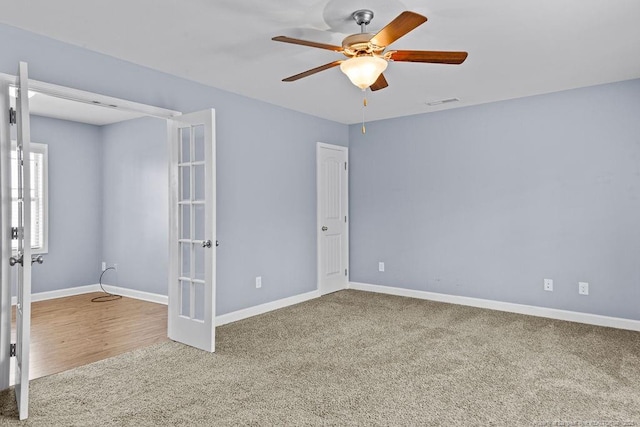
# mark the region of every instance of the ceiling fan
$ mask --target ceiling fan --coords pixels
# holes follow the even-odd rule
[[[282,36],[273,37],[272,40],[329,50],[344,54],[348,59],[344,60],[337,60],[329,63],[283,79],[284,82],[291,82],[337,66],[347,75],[353,84],[364,90],[369,86],[373,92],[384,88],[388,85],[383,73],[389,61],[452,64],[462,64],[468,56],[467,52],[438,51],[396,50],[384,51],[392,43],[422,24],[427,21],[426,17],[410,11],[403,12],[376,34],[366,33],[366,28],[373,18],[373,11],[366,9],[354,11],[352,17],[361,28],[361,32],[347,36],[342,42],[342,46],[338,46]]]

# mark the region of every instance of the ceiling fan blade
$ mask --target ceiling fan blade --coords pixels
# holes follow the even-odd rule
[[[307,77],[314,74],[334,67],[339,65],[342,61],[338,60],[306,71],[286,78],[281,81],[290,82],[298,80],[302,78]]]
[[[292,38],[284,36],[278,36],[271,39],[274,41],[276,41],[288,43],[313,47],[339,52],[343,52],[343,48],[339,46],[333,45],[304,40]]]
[[[467,57],[468,53],[466,52],[438,51],[425,51],[405,50],[393,51],[391,55],[391,60],[398,62],[412,62],[431,63],[454,64],[460,64],[464,62]]]
[[[381,30],[371,39],[371,43],[377,46],[384,47],[389,45],[428,20],[426,17],[416,13],[408,11],[404,11],[391,22]]]
[[[375,91],[386,88],[388,85],[386,79],[383,74],[380,74],[380,75],[376,81],[370,86],[371,91]]]

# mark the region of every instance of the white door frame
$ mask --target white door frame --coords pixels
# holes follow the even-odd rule
[[[1,182],[3,186],[0,190],[0,218],[3,224],[0,231],[0,313],[0,390],[8,389],[10,382],[10,359],[9,355],[11,339],[11,268],[8,260],[11,255],[11,234],[10,230],[11,206],[11,171],[10,156],[11,144],[10,129],[7,112],[10,108],[9,89],[9,83],[0,79],[0,129],[0,160],[0,172],[2,176]]]
[[[29,89],[44,94],[74,101],[132,112],[167,120],[180,116],[181,112],[103,95],[45,82],[28,79]],[[3,228],[0,232],[0,246],[2,257],[0,263],[0,391],[9,387],[10,367],[9,349],[11,342],[11,289],[9,259],[11,252],[11,240],[10,231]],[[4,73],[0,73],[0,144],[3,148],[7,143],[10,150],[11,139],[7,112],[10,106],[9,91],[10,86],[15,86],[18,81],[17,76]],[[9,189],[0,191],[1,201],[0,216],[10,217],[11,213],[10,184]],[[10,182],[10,162],[3,156],[0,165],[0,172],[4,178],[2,182]]]
[[[316,151],[316,219],[317,263],[317,289],[322,295],[321,282],[321,244],[323,220],[321,216],[320,175],[320,149],[325,148],[344,152],[346,155],[345,193],[346,199],[345,213],[347,216],[345,223],[345,235],[346,247],[345,252],[347,273],[345,276],[345,290],[349,282],[350,271],[349,262],[349,225],[350,221],[349,214],[349,196],[348,147],[341,146],[319,142],[317,142]]]
[[[112,97],[90,92],[45,82],[29,79],[29,89],[39,93],[69,100],[115,109],[127,111],[164,119],[169,119],[183,114],[178,111],[163,108]],[[0,73],[0,81],[15,86],[17,80],[16,76],[3,73]]]

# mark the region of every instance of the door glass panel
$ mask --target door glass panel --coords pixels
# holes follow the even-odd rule
[[[181,266],[180,277],[190,277],[191,271],[191,243],[180,243],[181,251]]]
[[[180,201],[190,200],[190,166],[180,166]]]
[[[195,165],[194,168],[194,195],[193,200],[197,200],[200,201],[204,200],[205,190],[205,165]]]
[[[180,129],[180,163],[190,162],[190,128],[186,127]]]
[[[205,301],[204,284],[202,283],[193,283],[194,297],[194,311],[193,318],[197,320],[204,321],[204,306]]]
[[[194,270],[193,278],[201,280],[205,280],[205,250],[200,243],[194,243]]]
[[[194,214],[194,240],[205,240],[205,206],[202,204],[193,204]]]
[[[204,161],[205,157],[204,126],[202,125],[198,125],[193,127],[194,139],[194,161]]]
[[[191,317],[190,304],[191,286],[191,282],[182,280],[184,281],[180,281],[180,294],[181,298],[180,311],[180,315],[188,317]]]
[[[181,227],[180,239],[191,239],[191,215],[190,217],[191,205],[181,205],[180,210],[181,214],[181,218],[180,218],[182,226]]]

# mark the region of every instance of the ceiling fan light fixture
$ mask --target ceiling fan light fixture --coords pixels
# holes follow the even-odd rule
[[[371,55],[372,56],[364,56],[354,57],[344,61],[340,65],[341,71],[348,76],[351,82],[356,86],[363,90],[375,83],[379,76],[387,68],[388,62],[384,59],[380,57]]]

